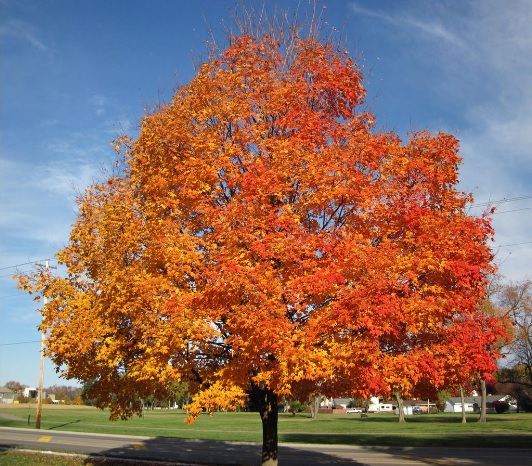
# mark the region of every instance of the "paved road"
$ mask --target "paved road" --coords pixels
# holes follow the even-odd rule
[[[179,462],[184,464],[249,465],[260,465],[260,445],[251,443],[223,442],[158,437],[154,438],[131,436],[64,432],[47,430],[16,429],[0,427],[0,447],[9,448],[14,446],[40,449],[46,451],[63,451],[126,458],[155,459]],[[342,466],[435,466],[463,465],[474,466],[532,466],[532,447],[528,450],[485,449],[409,448],[358,447],[335,445],[282,444],[279,449],[279,463],[284,466],[321,466],[325,465]]]

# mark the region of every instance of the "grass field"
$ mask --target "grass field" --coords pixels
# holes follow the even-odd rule
[[[76,455],[64,455],[24,451],[14,450],[0,451],[0,464],[3,466],[32,466],[36,465],[43,466],[153,466],[164,466],[164,464],[159,462],[157,463],[129,461],[92,457],[84,457]]]
[[[370,414],[366,419],[354,414],[319,415],[317,419],[311,419],[309,414],[279,414],[279,441],[289,443],[308,443],[393,446],[464,446],[522,448],[530,448],[532,444],[532,413],[489,414],[487,423],[477,423],[478,415],[469,415],[467,424],[461,424],[461,415],[449,414],[407,416],[407,423],[399,424],[394,414]],[[112,422],[108,420],[108,413],[92,407],[44,405],[42,413],[41,429],[83,432],[91,432],[159,437],[173,437],[220,440],[261,442],[262,436],[259,413],[236,412],[219,412],[212,416],[202,415],[192,427],[183,422],[187,414],[181,411],[158,410],[146,411],[143,417],[138,417],[125,421]],[[0,426],[24,428],[35,428],[35,405],[0,405]]]

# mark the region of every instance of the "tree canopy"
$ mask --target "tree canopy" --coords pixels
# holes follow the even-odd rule
[[[282,44],[272,34],[232,36],[228,47],[202,65],[190,83],[177,90],[172,100],[144,117],[138,137],[118,139],[116,147],[124,155],[119,172],[88,188],[78,199],[79,212],[68,243],[56,256],[68,269],[65,277],[42,274],[19,277],[22,286],[52,298],[43,311],[43,329],[48,332],[47,352],[66,377],[92,383],[90,396],[102,407],[111,406],[112,417],[127,417],[142,409],[138,400],[152,394],[162,394],[175,382],[186,381],[196,395],[189,408],[192,419],[202,410],[233,407],[251,395],[259,405],[265,430],[263,463],[276,463],[276,414],[278,397],[300,397],[312,394],[412,394],[441,388],[448,378],[464,369],[465,360],[472,369],[493,369],[496,323],[478,310],[493,257],[487,242],[492,234],[489,216],[471,217],[465,210],[472,197],[458,190],[459,144],[454,136],[442,133],[413,132],[404,143],[396,133],[377,131],[373,116],[363,108],[365,93],[360,70],[349,56],[332,44],[294,34]]]

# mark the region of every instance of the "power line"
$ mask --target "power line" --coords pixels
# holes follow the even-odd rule
[[[42,341],[40,340],[34,340],[32,341],[15,342],[11,343],[0,343],[0,346],[9,346],[25,344],[35,343],[39,343]]]
[[[497,246],[497,248],[508,247],[522,245],[528,244],[532,244],[532,241],[526,241],[528,242],[515,243],[511,244],[501,245]]]
[[[505,198],[486,202],[471,204],[472,207],[486,206],[491,205],[517,201],[521,200],[532,199],[532,194],[530,195],[523,196],[511,198]]]
[[[29,265],[38,263],[53,260],[51,259],[44,259],[40,260],[32,261],[20,264],[4,267],[0,268],[0,270],[7,270],[7,269],[20,267],[25,265]]]
[[[21,289],[21,293],[17,294],[8,295],[4,296],[0,296],[0,299],[12,298],[13,297],[30,296],[28,293],[24,293]]]
[[[493,215],[499,214],[510,213],[525,210],[530,210],[530,208],[526,207],[527,208],[515,209],[506,211],[498,212],[494,212]]]

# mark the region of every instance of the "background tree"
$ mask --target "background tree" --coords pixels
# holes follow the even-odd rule
[[[82,387],[77,387],[62,385],[55,385],[42,389],[48,395],[55,395],[55,399],[64,403],[69,404],[79,396],[81,395],[82,391]]]
[[[308,401],[308,405],[310,409],[311,417],[313,419],[317,418],[319,411],[320,405],[323,399],[323,396],[319,394],[311,394]]]
[[[516,283],[505,283],[501,276],[494,285],[493,300],[508,318],[511,332],[511,338],[507,343],[505,349],[507,360],[506,365],[497,372],[497,382],[502,385],[502,390],[516,398],[519,409],[532,410],[532,280],[527,279]]]
[[[91,399],[90,394],[90,390],[93,385],[93,380],[89,380],[84,383],[82,387],[82,391],[80,395],[81,401],[82,399],[82,404],[90,406],[95,406],[96,403],[95,400]]]
[[[502,287],[498,297],[498,303],[510,319],[513,329],[513,338],[511,342],[508,346],[509,353],[508,358],[511,364],[521,366],[524,377],[519,382],[527,385],[532,389],[532,280],[526,280],[519,283],[511,283]]]
[[[497,376],[498,381],[497,386],[498,390],[515,398],[518,412],[523,411],[532,411],[532,388],[528,382],[527,383],[525,368],[518,364],[513,366],[499,369]]]
[[[17,381],[7,381],[4,386],[12,391],[19,396],[19,397],[23,395],[24,391],[24,389],[28,387],[28,386]]]
[[[65,278],[48,276],[43,269],[19,278],[20,286],[49,296],[41,328],[48,332],[47,353],[67,377],[84,381],[84,394],[100,407],[111,407],[111,418],[125,418],[142,411],[141,400],[150,395],[167,399],[173,382],[186,382],[194,398],[188,407],[191,422],[202,412],[242,405],[248,394],[259,409],[263,427],[263,464],[277,464],[277,422],[279,397],[305,400],[318,388],[325,396],[400,392],[407,397],[428,380],[443,381],[443,370],[458,371],[459,364],[444,364],[435,354],[452,343],[456,359],[469,349],[456,343],[459,332],[472,336],[492,257],[486,242],[492,233],[488,217],[474,218],[464,212],[470,197],[457,190],[458,141],[448,134],[412,133],[404,143],[396,134],[375,131],[373,116],[363,110],[364,90],[360,71],[344,51],[312,34],[302,38],[297,28],[290,28],[284,37],[276,33],[232,35],[229,46],[202,65],[194,79],[177,91],[172,101],[145,117],[135,141],[123,138],[116,143],[125,153],[120,172],[91,187],[78,199],[79,213],[67,246],[56,257],[69,271]],[[474,356],[493,358],[491,351]]]
[[[170,397],[168,399],[168,403],[169,407],[174,403],[182,407],[190,402],[189,385],[185,382],[181,383],[173,382],[169,388],[169,393]]]
[[[85,404],[85,403],[81,395],[79,395],[71,401],[73,405],[78,405],[80,406]]]

